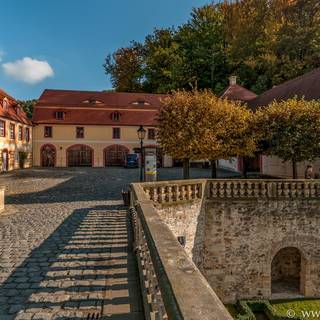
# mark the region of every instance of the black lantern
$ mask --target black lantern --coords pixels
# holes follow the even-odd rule
[[[140,165],[140,180],[142,183],[143,179],[143,141],[144,139],[146,134],[146,130],[144,129],[142,125],[140,125],[139,129],[137,131],[138,137],[140,141],[140,152],[141,150],[140,157],[141,162]]]
[[[144,139],[146,134],[146,130],[144,129],[142,125],[140,125],[139,129],[137,130],[138,136],[138,137],[142,142]]]

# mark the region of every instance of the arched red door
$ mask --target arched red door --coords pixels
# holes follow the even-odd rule
[[[46,144],[41,147],[41,152],[40,156],[41,160],[41,166],[44,167],[54,167],[56,163],[56,147],[50,144]]]
[[[104,152],[105,166],[124,166],[125,162],[125,156],[129,153],[129,149],[126,147],[122,145],[112,145],[104,149]]]
[[[69,167],[78,167],[82,166],[91,167],[93,166],[93,149],[90,147],[86,145],[76,145],[69,147],[67,150],[67,163]]]

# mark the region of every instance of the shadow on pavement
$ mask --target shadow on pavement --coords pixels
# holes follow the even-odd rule
[[[87,319],[88,313],[103,314],[109,319],[143,319],[139,282],[132,245],[130,220],[124,207],[109,205],[74,210],[72,214],[39,246],[30,253],[23,263],[18,266],[2,284],[0,288],[0,319],[31,319],[33,315],[35,319]]]

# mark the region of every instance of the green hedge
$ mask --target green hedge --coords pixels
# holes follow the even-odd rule
[[[289,318],[277,315],[274,310],[272,306],[268,300],[239,300],[236,305],[237,309],[239,310],[239,314],[234,318],[237,320],[256,320],[256,318],[254,314],[254,312],[264,312],[269,319],[272,320],[286,320],[290,319],[295,320],[301,320],[301,318],[299,317]]]

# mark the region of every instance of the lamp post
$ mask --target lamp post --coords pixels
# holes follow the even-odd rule
[[[143,179],[143,141],[145,137],[146,133],[146,131],[141,124],[139,128],[137,131],[138,137],[140,141],[141,155],[140,173],[140,180],[142,183]]]

